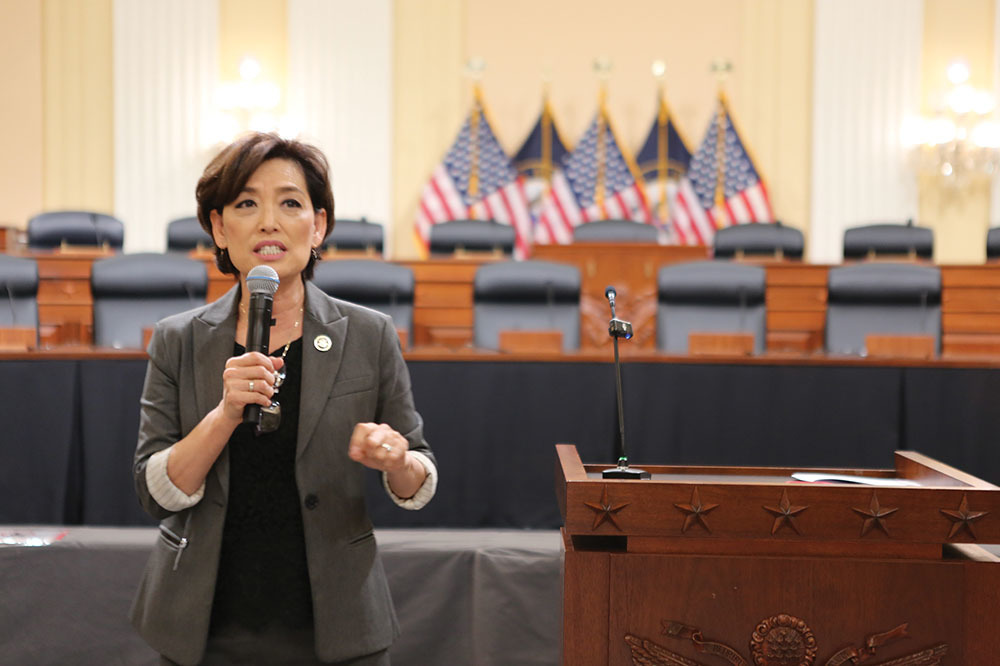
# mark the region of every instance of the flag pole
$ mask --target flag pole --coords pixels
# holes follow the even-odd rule
[[[597,176],[595,181],[594,202],[602,211],[605,216],[604,204],[606,185],[606,139],[607,117],[606,103],[607,97],[607,83],[612,66],[610,59],[606,57],[602,57],[595,60],[594,69],[599,79],[599,105],[596,144],[597,166]]]
[[[553,171],[552,162],[552,115],[549,98],[550,83],[549,82],[547,76],[543,83],[543,105],[541,121],[541,169],[545,185],[546,194],[551,187]]]
[[[725,155],[726,113],[724,99],[724,84],[733,67],[729,60],[714,60],[710,69],[715,74],[718,85],[718,94],[719,102],[716,116],[717,126],[716,156],[717,172],[714,202],[716,206],[722,206],[725,202]]]
[[[657,121],[658,125],[657,178],[661,193],[661,198],[659,202],[659,218],[665,225],[669,220],[669,208],[667,204],[668,160],[669,152],[669,134],[668,130],[669,116],[665,100],[665,86],[664,82],[665,64],[662,60],[653,61],[652,68],[653,75],[658,81],[658,108]]]
[[[478,194],[479,176],[479,123],[483,107],[480,81],[486,63],[480,58],[471,58],[467,64],[467,71],[472,79],[473,102],[469,120],[470,130],[470,156],[468,182],[468,192],[470,197],[474,197]]]

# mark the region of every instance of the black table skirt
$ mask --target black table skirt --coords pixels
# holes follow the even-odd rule
[[[912,367],[783,363],[759,364],[628,362],[622,369],[627,447],[632,463],[872,467],[891,467],[894,449],[917,450],[994,483],[1000,483],[1000,452],[995,441],[1000,430],[1000,369]],[[440,466],[439,494],[420,512],[401,511],[386,498],[377,473],[369,474],[369,507],[379,527],[495,527],[552,528],[561,524],[554,494],[555,443],[575,443],[584,462],[614,462],[618,432],[613,364],[600,362],[409,361],[416,403]],[[150,525],[135,499],[130,468],[138,424],[138,402],[146,365],[143,360],[91,359],[8,361],[0,363],[0,395],[6,416],[0,444],[0,524]]]

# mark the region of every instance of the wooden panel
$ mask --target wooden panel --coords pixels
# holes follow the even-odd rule
[[[770,263],[765,266],[766,272],[766,281],[768,288],[772,286],[816,286],[826,288],[829,268],[828,266],[796,263]]]
[[[58,279],[42,279],[39,283],[37,298],[40,303],[54,303],[71,304],[92,303],[92,299],[89,280],[56,278]]]
[[[35,328],[17,327],[0,327],[0,349],[5,350],[31,350],[36,348],[38,335]]]
[[[990,288],[986,287],[970,288],[950,288],[942,291],[942,311],[949,313],[1000,313],[1000,288]]]
[[[942,313],[942,333],[986,333],[993,334],[1000,333],[1000,314],[985,313],[981,314],[959,313]]]
[[[827,291],[825,287],[813,286],[782,286],[768,286],[766,292],[766,303],[768,311],[824,311],[827,303]]]
[[[701,355],[749,355],[753,353],[754,347],[754,337],[752,333],[719,333],[691,332],[688,337],[688,346],[689,354],[696,356]]]
[[[868,357],[880,357],[926,359],[932,358],[937,354],[934,336],[922,335],[892,335],[870,334],[865,337],[865,347]]]
[[[441,260],[428,260],[413,262],[400,263],[414,271],[414,277],[417,282],[466,282],[470,283],[474,280],[475,272],[485,261]]]
[[[470,282],[466,284],[456,283],[449,284],[437,283],[417,283],[414,288],[414,307],[423,307],[466,308],[473,308],[473,286]]]
[[[822,331],[768,331],[766,338],[766,345],[768,352],[808,353],[822,349],[823,339]]]
[[[610,575],[610,556],[603,552],[578,552],[567,539],[564,563],[563,626],[563,666],[605,666],[608,662],[608,612],[611,586]]]
[[[471,308],[425,308],[415,307],[413,313],[415,324],[426,326],[465,327],[472,328],[474,321],[474,314]]]
[[[941,266],[942,290],[963,287],[995,287],[1000,288],[1000,264],[988,264],[975,266]]]
[[[1000,334],[949,333],[942,336],[942,356],[965,357],[1000,356]]]
[[[563,336],[561,331],[555,330],[500,330],[498,345],[500,351],[512,353],[547,353],[558,354],[562,352]]]
[[[823,331],[825,326],[825,311],[821,312],[767,312],[767,331]]]

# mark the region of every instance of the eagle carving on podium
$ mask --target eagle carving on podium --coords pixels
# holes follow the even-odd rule
[[[879,647],[907,636],[907,624],[902,624],[889,631],[868,636],[860,647],[844,647],[822,662],[817,661],[817,641],[804,621],[786,614],[780,614],[761,621],[755,629],[750,641],[750,659],[744,657],[738,650],[721,642],[705,639],[700,629],[672,621],[663,621],[662,634],[675,639],[689,640],[697,652],[713,658],[712,664],[728,663],[732,666],[849,666],[864,663],[868,666],[941,666],[949,645],[942,643],[885,661],[870,662]],[[636,666],[712,666],[683,656],[653,641],[626,633],[624,638],[631,651],[632,663]]]

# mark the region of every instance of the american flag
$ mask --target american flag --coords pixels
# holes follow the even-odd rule
[[[549,102],[545,99],[542,111],[528,136],[512,160],[524,180],[532,219],[536,224],[539,220],[545,196],[550,187],[552,178],[568,151],[557,128]]]
[[[427,245],[432,224],[457,219],[472,219],[493,220],[513,226],[516,232],[515,257],[524,258],[530,250],[532,224],[524,183],[496,138],[477,93],[472,113],[466,118],[456,139],[424,188],[416,218],[416,230],[422,242]]]
[[[680,242],[688,244],[710,244],[717,229],[735,224],[754,222],[771,222],[774,218],[765,187],[734,126],[725,98],[720,97],[717,111],[709,125],[705,138],[691,160],[687,174],[679,183],[673,222],[675,232]],[[722,174],[721,198],[716,199],[720,170]],[[723,129],[722,142],[720,147],[720,125]],[[721,169],[718,160],[720,149],[722,153]]]
[[[571,242],[573,228],[587,222],[606,219],[627,219],[645,222],[652,222],[652,214],[641,182],[634,175],[639,171],[621,149],[608,120],[606,111],[602,108],[595,117],[576,148],[565,155],[552,179],[552,187],[544,199],[539,223],[536,227],[535,242],[546,244]]]
[[[676,206],[676,201],[679,179],[687,172],[691,159],[691,153],[686,142],[680,133],[669,111],[665,99],[661,93],[658,103],[657,113],[646,139],[637,157],[638,165],[643,178],[655,224],[667,230],[672,231],[673,210]]]

